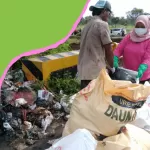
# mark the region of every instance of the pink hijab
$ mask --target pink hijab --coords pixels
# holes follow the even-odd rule
[[[146,26],[144,27],[148,29],[148,32],[144,35],[140,37],[136,35],[135,30],[134,32],[134,28],[131,32],[130,35],[130,39],[134,42],[142,42],[148,39],[150,39],[150,17],[145,15],[143,15],[139,16],[136,20],[135,25],[139,22],[141,22]]]

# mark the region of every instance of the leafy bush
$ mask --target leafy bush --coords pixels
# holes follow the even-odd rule
[[[63,76],[60,76],[58,73],[56,76],[52,76],[50,79],[49,81],[48,79],[48,85],[49,89],[59,95],[59,94],[61,90],[65,93],[64,94],[68,95],[72,95],[76,93],[80,90],[80,85],[79,81],[75,78],[72,77],[71,73],[66,71]]]
[[[44,86],[45,86],[43,81],[40,81],[38,80],[34,82],[31,86],[32,90],[33,89],[37,94],[39,89],[40,90],[44,88]]]

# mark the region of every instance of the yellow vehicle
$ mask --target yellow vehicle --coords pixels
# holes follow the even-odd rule
[[[30,58],[27,60],[22,60],[22,68],[24,72],[27,79],[28,80],[35,80],[37,79],[46,81],[53,72],[59,71],[63,69],[76,68],[78,61],[79,50],[74,50],[76,51],[72,51],[55,54],[52,55],[40,56],[34,58]],[[117,43],[112,43],[112,51],[113,49],[113,52],[117,45]]]

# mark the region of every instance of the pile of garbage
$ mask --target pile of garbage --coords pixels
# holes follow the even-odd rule
[[[1,88],[0,107],[0,135],[3,135],[5,137],[5,141],[9,141],[13,142],[14,140],[19,139],[23,140],[27,145],[31,145],[38,140],[46,136],[53,136],[55,133],[55,128],[52,128],[53,121],[54,122],[60,121],[65,123],[69,117],[70,109],[74,96],[70,97],[66,96],[61,90],[59,97],[61,97],[59,100],[56,95],[45,88],[47,87],[41,87],[41,89],[37,89],[35,88],[39,81],[24,81],[24,73],[20,70],[14,71],[8,72]]]
[[[66,95],[61,90],[59,95],[49,90],[39,81],[26,81],[22,70],[17,70],[8,72],[1,88],[0,103],[0,134],[6,142],[8,142],[15,149],[22,150],[29,146],[33,145],[37,141],[46,138],[51,140],[48,143],[52,146],[48,150],[64,149],[65,150],[71,149],[86,150],[99,150],[104,149],[111,150],[115,148],[117,150],[130,149],[139,150],[139,148],[146,150],[150,149],[149,139],[150,141],[150,113],[149,109],[150,103],[150,83],[146,82],[144,86],[137,83],[136,76],[136,72],[126,70],[122,68],[118,68],[115,72],[108,74],[107,70],[103,69],[98,78],[92,81],[87,87],[76,94],[70,97]],[[56,128],[60,126],[61,124],[63,131],[57,139],[53,138],[56,133]],[[18,147],[20,143],[23,143],[22,148]],[[70,109],[72,113],[70,115]]]

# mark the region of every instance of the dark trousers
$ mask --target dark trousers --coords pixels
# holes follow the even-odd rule
[[[91,81],[92,80],[81,80],[81,89],[84,89]]]

